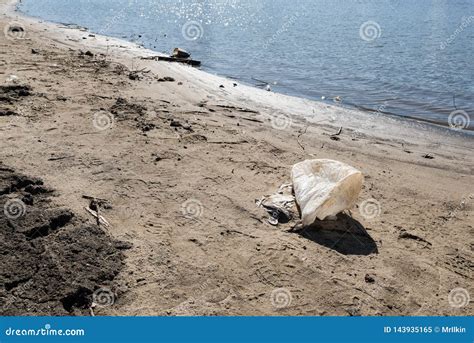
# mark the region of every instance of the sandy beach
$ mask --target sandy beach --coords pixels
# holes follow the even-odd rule
[[[80,29],[24,17],[14,11],[14,1],[0,0],[0,80],[0,220],[1,232],[0,301],[1,315],[259,315],[353,316],[364,315],[474,315],[473,301],[456,307],[456,290],[464,289],[474,298],[474,169],[473,138],[459,132],[375,113],[364,113],[337,105],[332,106],[250,87],[184,65],[148,60],[157,53],[124,41],[98,35]],[[294,222],[274,227],[267,222],[268,214],[254,202],[289,182],[291,166],[300,161],[318,158],[334,159],[356,167],[365,175],[364,187],[357,206],[333,221],[321,222],[303,230],[293,230]],[[2,209],[17,198],[25,204],[21,218],[8,218]],[[99,223],[85,208],[98,207],[107,224]],[[102,292],[107,298],[102,305],[93,297]],[[11,26],[21,27],[23,31],[11,33]],[[370,212],[362,204],[371,203]]]

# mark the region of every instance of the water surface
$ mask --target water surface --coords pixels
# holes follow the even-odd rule
[[[339,95],[343,105],[409,117],[414,117],[447,125],[449,116],[455,109],[464,110],[471,118],[470,130],[474,128],[474,69],[472,60],[474,55],[474,1],[468,0],[241,0],[23,0],[19,8],[30,15],[61,23],[72,23],[87,27],[94,32],[128,39],[160,52],[167,52],[178,46],[192,52],[193,57],[202,61],[204,70],[259,86],[269,83],[274,91],[319,100],[330,101]]]

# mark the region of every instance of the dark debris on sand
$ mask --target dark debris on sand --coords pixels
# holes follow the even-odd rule
[[[68,209],[55,207],[51,198],[55,193],[46,187],[41,179],[23,176],[0,164],[0,315],[89,315],[93,300],[93,293],[105,288],[113,294],[114,285],[113,280],[122,268],[124,257],[122,253],[124,242],[115,241],[99,227],[87,223]]]
[[[14,104],[21,100],[21,98],[26,97],[32,95],[31,87],[26,85],[0,85],[0,116],[8,116],[19,115],[15,110]]]

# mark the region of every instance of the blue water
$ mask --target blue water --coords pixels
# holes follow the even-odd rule
[[[23,0],[19,8],[30,15],[61,23],[72,23],[87,27],[94,32],[128,39],[160,52],[168,52],[179,46],[191,52],[194,58],[202,61],[204,70],[259,86],[269,83],[275,91],[317,100],[330,101],[337,96],[341,97],[343,105],[434,121],[447,126],[449,114],[456,109],[463,109],[472,119],[469,128],[474,129],[474,0],[230,0]],[[367,32],[360,29],[367,26]]]

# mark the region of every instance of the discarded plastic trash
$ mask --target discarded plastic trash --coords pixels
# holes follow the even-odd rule
[[[18,81],[18,76],[14,75],[10,75],[6,80],[8,82],[17,83]]]
[[[322,159],[318,160],[308,160],[295,164],[292,169],[292,178],[294,191],[296,199],[301,211],[303,226],[311,225],[317,218],[323,220],[330,216],[334,216],[343,211],[352,207],[356,202],[362,188],[363,176],[361,172],[354,168],[341,162],[327,159]]]
[[[317,218],[321,220],[329,219],[346,209],[351,208],[356,202],[362,188],[363,178],[362,173],[349,165],[334,160],[322,159],[320,160],[308,160],[294,165],[292,169],[292,184],[283,184],[274,194],[265,196],[256,201],[256,205],[265,209],[270,215],[268,222],[275,226],[281,223],[288,223],[297,216],[296,202],[300,208],[303,226],[307,226],[313,223]]]
[[[295,212],[295,198],[292,193],[292,184],[283,184],[276,193],[271,195],[263,197],[255,202],[258,207],[262,207],[268,212],[270,216],[268,220],[270,224],[275,226],[279,223],[286,223],[290,221],[293,217],[293,212]]]

